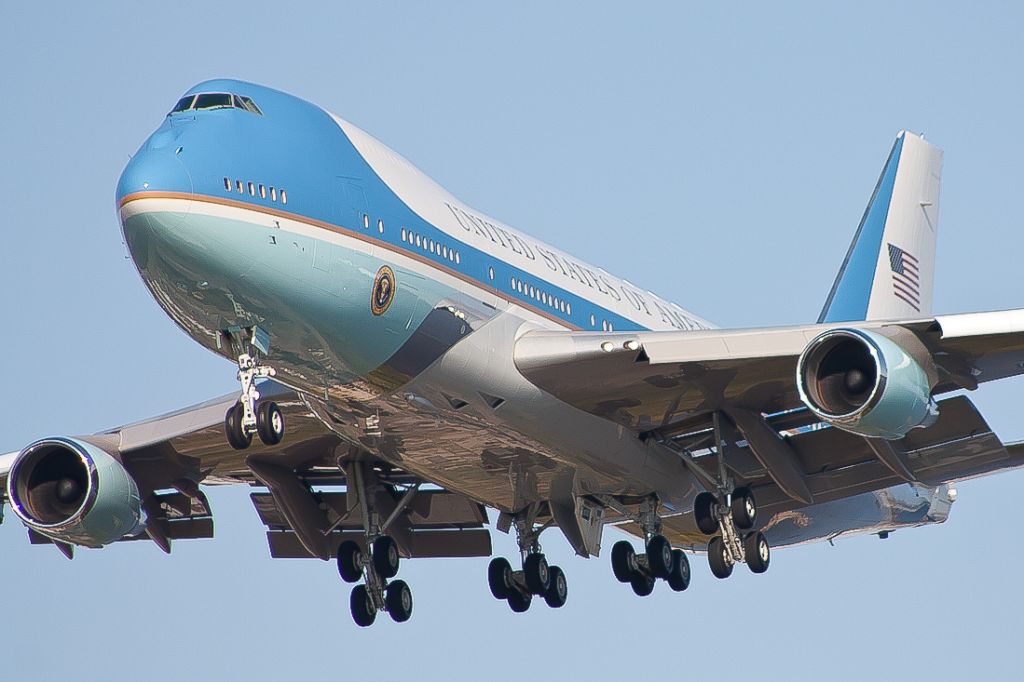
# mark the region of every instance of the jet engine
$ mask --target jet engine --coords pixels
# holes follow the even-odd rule
[[[811,341],[800,356],[797,367],[797,386],[801,400],[821,420],[836,427],[859,435],[893,440],[901,438],[914,428],[930,426],[938,416],[937,406],[931,396],[931,386],[928,375],[916,359],[892,339],[877,333],[853,328],[839,328],[824,332]]]
[[[52,539],[67,543],[91,547],[100,547],[142,531],[146,522],[137,485],[122,465],[105,450],[86,442],[71,438],[55,437],[36,441],[21,451],[13,463],[7,482],[7,494],[15,513],[28,528]]]

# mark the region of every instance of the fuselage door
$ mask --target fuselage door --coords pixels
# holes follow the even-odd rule
[[[364,216],[368,215],[365,193],[360,182],[356,179],[342,177],[337,179],[333,200],[333,218],[337,224],[348,229],[357,230],[364,229]]]

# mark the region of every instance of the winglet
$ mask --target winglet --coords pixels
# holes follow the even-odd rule
[[[911,318],[927,315],[931,312],[942,152],[915,133],[901,131],[898,135],[820,316],[818,323]]]

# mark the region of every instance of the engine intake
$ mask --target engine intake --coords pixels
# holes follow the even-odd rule
[[[69,438],[48,438],[34,442],[19,453],[12,466],[7,483],[7,494],[16,515],[32,530],[58,541],[92,547],[100,547],[144,529],[144,518],[137,486],[123,466],[107,452],[87,442]]]
[[[889,439],[903,438],[912,428],[926,427],[933,423],[938,414],[927,373],[905,349],[889,338],[867,330],[838,328],[824,332],[809,343],[799,358],[797,369],[797,386],[801,399],[810,410],[824,422],[859,435]]]

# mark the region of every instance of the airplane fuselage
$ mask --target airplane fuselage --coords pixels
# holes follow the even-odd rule
[[[251,97],[262,113],[231,107],[187,110],[170,114],[126,168],[117,189],[124,233],[135,263],[157,301],[190,336],[212,350],[233,359],[220,330],[257,325],[271,334],[277,379],[319,401],[333,429],[381,457],[505,510],[549,495],[557,478],[590,492],[640,493],[659,488],[664,498],[685,505],[697,489],[679,461],[654,461],[634,435],[545,395],[521,377],[512,364],[512,344],[519,333],[532,328],[605,330],[703,328],[710,325],[684,310],[464,206],[401,158],[360,130],[310,104],[278,92],[235,81],[215,81],[196,86],[194,93],[229,93]],[[523,478],[522,484],[509,486],[510,470]],[[623,472],[641,465],[625,486]]]
[[[137,268],[160,306],[198,343],[234,361],[224,330],[256,326],[270,334],[277,380],[300,391],[325,424],[348,442],[430,481],[507,512],[558,495],[655,493],[671,510],[688,510],[702,488],[679,459],[608,420],[578,410],[533,386],[515,367],[512,347],[519,336],[533,329],[610,331],[706,329],[712,325],[674,304],[502,224],[458,201],[395,153],[354,126],[298,98],[244,82],[217,79],[194,87],[133,158],[120,179],[117,195],[124,235]],[[231,466],[211,474],[230,479]]]

